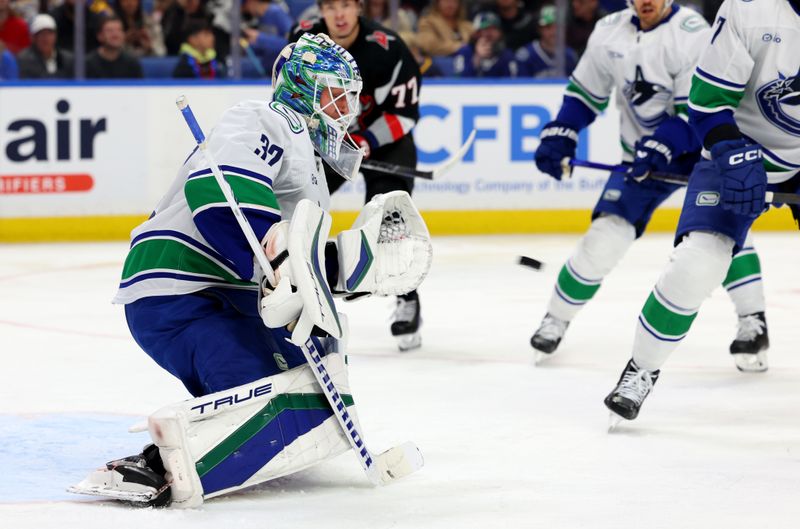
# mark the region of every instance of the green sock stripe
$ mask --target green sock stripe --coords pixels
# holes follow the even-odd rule
[[[761,270],[760,261],[757,253],[753,252],[742,255],[738,255],[733,258],[726,277],[723,282],[723,286],[727,288],[731,284],[747,277],[761,274]]]
[[[698,312],[689,315],[681,314],[670,308],[661,302],[652,291],[641,311],[641,316],[655,332],[665,337],[670,337],[674,338],[683,336],[688,332]]]
[[[591,299],[600,287],[600,283],[587,283],[574,276],[567,265],[565,263],[560,272],[557,281],[557,286],[562,293],[571,299],[576,301],[585,302]]]

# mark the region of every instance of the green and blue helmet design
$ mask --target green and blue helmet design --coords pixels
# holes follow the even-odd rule
[[[327,159],[338,160],[343,140],[350,125],[359,112],[359,97],[362,86],[360,71],[351,54],[322,33],[315,35],[306,32],[296,43],[290,44],[282,50],[274,65],[272,82],[274,90],[273,99],[291,108],[307,118],[311,138],[318,153]],[[327,91],[326,105],[321,104]]]

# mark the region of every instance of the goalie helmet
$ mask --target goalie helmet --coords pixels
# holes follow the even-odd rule
[[[291,43],[283,49],[274,63],[272,77],[273,99],[291,108],[306,117],[311,137],[316,151],[327,160],[339,160],[343,141],[350,125],[359,112],[359,97],[362,86],[360,71],[351,54],[322,33],[315,35],[306,32],[296,43]],[[323,97],[327,93],[327,101],[323,106]]]

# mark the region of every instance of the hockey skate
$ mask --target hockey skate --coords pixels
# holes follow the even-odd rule
[[[730,352],[733,356],[737,369],[743,372],[765,372],[768,368],[766,353],[769,346],[769,341],[764,311],[752,314],[739,317],[737,334],[730,346]]]
[[[68,492],[106,497],[126,502],[133,506],[150,507],[160,507],[168,505],[171,499],[170,485],[165,477],[166,472],[160,457],[158,448],[153,444],[148,444],[141,454],[127,457],[107,463],[105,467],[94,471],[81,482],[68,488]]]
[[[536,351],[534,362],[538,366],[540,362],[551,355],[556,350],[562,339],[569,324],[568,321],[561,320],[554,317],[547,313],[543,319],[539,327],[529,341],[531,345]]]
[[[419,331],[422,321],[420,315],[420,305],[418,295],[416,290],[404,295],[397,296],[396,307],[392,317],[392,323],[390,327],[392,335],[396,338],[399,350],[404,352],[421,347],[421,337]]]
[[[617,385],[611,393],[603,401],[611,413],[609,427],[609,431],[613,430],[622,419],[633,420],[637,417],[641,406],[644,400],[652,390],[655,383],[659,377],[660,371],[649,371],[639,368],[632,358],[623,371]]]

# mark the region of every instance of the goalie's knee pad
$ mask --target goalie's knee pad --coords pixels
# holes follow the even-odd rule
[[[195,507],[207,499],[299,471],[348,450],[350,446],[309,366],[304,365],[283,373],[228,390],[164,407],[149,417],[148,428],[154,442],[158,447],[171,485],[172,501],[176,507]],[[343,354],[329,353],[322,359],[347,404],[353,406]],[[318,349],[329,348],[313,337],[313,347]],[[350,408],[350,414],[356,421],[355,410]]]
[[[616,215],[604,215],[595,219],[579,244],[574,254],[570,259],[570,264],[575,271],[582,276],[594,280],[600,280],[616,266],[636,238],[636,234],[634,226],[624,219]]]
[[[670,258],[670,262],[659,279],[656,287],[661,295],[671,303],[688,310],[697,310],[701,304],[724,279],[731,261],[734,242],[730,237],[718,233],[694,231],[689,233],[675,248]]]

